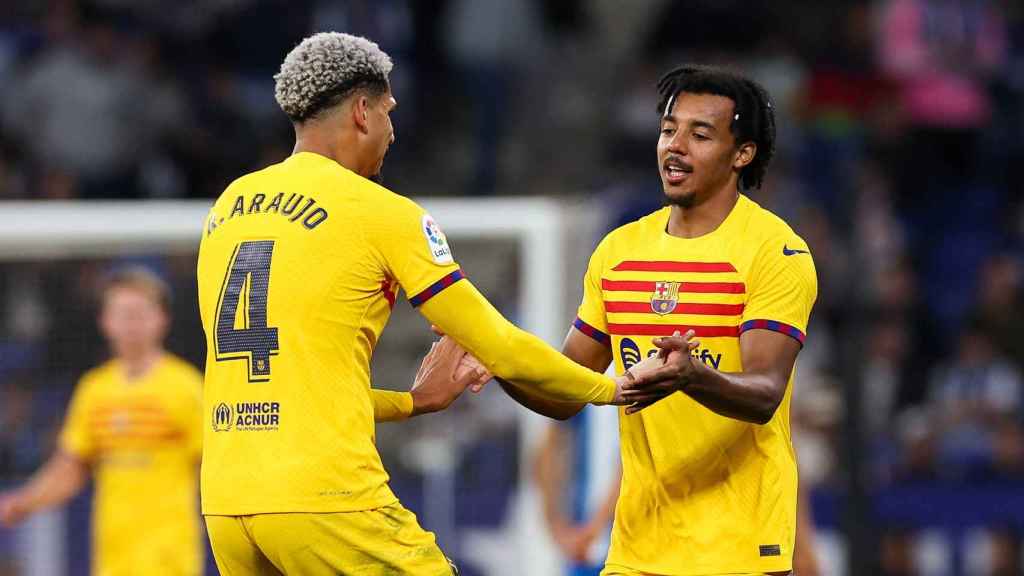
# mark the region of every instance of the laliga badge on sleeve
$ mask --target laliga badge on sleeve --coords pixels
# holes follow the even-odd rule
[[[422,218],[422,229],[427,240],[428,248],[435,263],[443,265],[453,263],[453,258],[452,253],[447,241],[446,237],[434,220],[429,214],[424,214]]]

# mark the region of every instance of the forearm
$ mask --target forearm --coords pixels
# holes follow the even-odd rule
[[[549,430],[534,460],[534,478],[538,488],[544,519],[549,529],[553,533],[562,525],[567,524],[559,503],[559,487],[564,485],[565,475],[565,452],[561,434],[553,430]]]
[[[474,356],[493,374],[546,399],[582,403],[609,403],[614,399],[616,389],[613,379],[579,365],[567,358],[535,336],[521,330],[510,323],[467,281],[462,281],[446,289],[422,305],[420,312]]]
[[[375,389],[371,389],[371,396],[373,403],[375,422],[387,422],[404,420],[414,415],[414,402],[412,394],[408,392],[401,392]]]
[[[695,375],[682,387],[685,393],[701,404],[720,415],[752,423],[764,424],[771,420],[780,401],[776,386],[769,376],[755,373],[727,373],[718,371],[700,362],[690,360],[694,363]]]
[[[87,472],[86,465],[73,456],[63,452],[58,452],[17,491],[22,504],[28,513],[34,512],[62,505],[80,492],[85,483]]]
[[[532,394],[510,382],[500,378],[495,378],[503,390],[514,400],[521,405],[538,414],[558,420],[565,420],[577,414],[585,405],[581,403],[552,401]]]

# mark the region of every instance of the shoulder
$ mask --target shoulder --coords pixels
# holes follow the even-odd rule
[[[267,180],[272,178],[273,173],[280,164],[275,164],[255,171],[244,174],[231,181],[217,200],[218,204],[229,199],[233,201],[235,196],[249,189],[262,186]]]
[[[176,403],[181,402],[188,406],[201,405],[203,392],[203,377],[201,372],[184,359],[168,353],[163,360],[162,372],[159,384],[164,397]]]
[[[638,219],[618,227],[607,234],[605,238],[617,242],[627,242],[637,240],[657,232],[661,229],[668,217],[669,207],[665,207]]]
[[[744,202],[749,213],[745,231],[749,238],[761,241],[799,239],[802,246],[806,247],[805,243],[787,222],[769,210],[762,207],[758,203],[744,195],[740,202]]]
[[[241,201],[239,197],[243,195],[248,191],[259,189],[265,189],[268,182],[268,172],[275,166],[271,166],[239,176],[229,183],[222,193],[218,196],[211,208],[210,214],[214,215],[218,213],[225,215],[231,211],[234,207],[235,203]]]
[[[111,382],[115,374],[116,367],[114,360],[109,360],[84,372],[79,379],[75,389],[76,394],[86,394]]]
[[[816,292],[817,281],[813,255],[806,241],[787,223],[781,218],[768,210],[763,208],[752,200],[746,199],[749,204],[750,215],[746,227],[742,250],[749,250],[752,259],[751,268],[757,275],[758,270],[774,278],[786,278],[790,281],[805,284],[812,292]]]
[[[813,257],[806,241],[786,222],[781,218],[743,195],[742,201],[746,203],[749,214],[744,231],[744,248],[753,251],[757,260],[764,258],[800,261],[813,261]],[[794,256],[803,256],[803,258],[789,258]]]
[[[615,228],[605,236],[599,244],[595,252],[608,253],[613,253],[620,250],[630,250],[638,243],[648,241],[652,235],[656,235],[663,230],[664,223],[667,219],[670,208],[665,207],[638,219]]]
[[[426,210],[413,200],[374,183],[368,182],[367,190],[372,193],[372,201],[388,211],[393,215],[405,217],[420,217],[426,214]]]
[[[180,357],[173,354],[167,353],[164,359],[164,369],[167,375],[173,379],[190,385],[201,384],[202,380],[202,374],[194,365]]]
[[[366,179],[360,187],[361,200],[367,207],[361,223],[364,229],[370,233],[386,234],[389,238],[406,236],[417,232],[439,234],[440,228],[429,213],[412,199],[401,195]]]

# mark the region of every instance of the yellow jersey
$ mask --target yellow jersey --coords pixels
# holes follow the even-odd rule
[[[201,375],[192,365],[167,353],[149,372],[140,379],[127,381],[120,362],[112,360],[86,373],[76,387],[59,440],[61,450],[92,465],[95,484],[93,511],[93,574],[104,576],[145,574],[196,575],[201,573],[202,555],[198,508],[197,475],[201,449]]]
[[[438,224],[418,205],[350,171],[325,156],[304,152],[234,181],[216,201],[206,221],[199,252],[198,271],[199,304],[208,347],[204,402],[207,417],[201,478],[203,514],[231,516],[283,512],[349,512],[378,508],[396,502],[375,446],[374,417],[390,412],[375,401],[389,399],[371,392],[370,358],[401,288],[424,315],[478,357],[494,372],[534,386],[539,392],[576,401],[609,401],[614,393],[612,380],[574,364],[546,345],[508,324],[465,279]]]
[[[607,564],[609,572],[685,575],[784,571],[791,569],[797,497],[797,471],[790,435],[790,385],[772,421],[761,426],[718,415],[680,391],[634,415],[619,414],[623,475]],[[584,283],[584,297],[574,326],[611,348],[618,373],[657,351],[651,339],[693,329],[701,343],[691,356],[723,372],[742,372],[739,337],[747,329],[775,330],[803,342],[809,316],[817,291],[816,273],[806,243],[781,220],[743,195],[717,230],[689,240],[666,233],[671,208],[665,208],[609,233],[593,253]]]

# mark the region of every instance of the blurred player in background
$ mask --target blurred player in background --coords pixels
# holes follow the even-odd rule
[[[806,243],[784,222],[739,192],[759,187],[774,151],[775,118],[767,92],[753,81],[719,68],[683,65],[659,81],[661,123],[657,154],[667,207],[609,233],[594,252],[584,282],[584,299],[562,350],[568,357],[595,370],[605,370],[614,359],[618,373],[661,365],[634,380],[643,385],[656,378],[664,382],[625,395],[638,403],[620,411],[623,478],[604,575],[672,575],[787,574],[792,570],[797,508],[797,471],[789,427],[790,382],[817,290],[815,269]],[[533,410],[559,419],[573,415],[580,406],[547,402],[513,383],[501,382],[508,393]],[[653,390],[673,394],[660,402]],[[657,402],[637,417],[636,410]]]
[[[204,413],[208,414],[201,476],[202,506],[217,563],[224,575],[376,573],[436,576],[453,571],[434,539],[392,493],[374,442],[374,420],[398,419],[444,407],[422,403],[422,394],[372,392],[368,363],[400,289],[430,322],[482,361],[485,368],[542,397],[578,403],[620,403],[624,378],[614,379],[580,366],[505,320],[464,277],[439,226],[417,204],[374,183],[394,134],[389,115],[396,104],[388,84],[392,60],[367,39],[336,33],[320,33],[307,38],[286,57],[276,80],[276,100],[294,124],[296,142],[293,154],[283,162],[239,178],[217,200],[206,221],[198,261],[199,304],[208,345]],[[474,365],[452,378],[462,389],[485,371]]]
[[[587,406],[568,421],[550,424],[534,458],[534,476],[538,485],[545,522],[556,544],[569,564],[566,574],[570,576],[598,576],[607,555],[611,524],[618,495],[621,478],[618,438],[618,416],[616,411]]]
[[[201,422],[202,375],[190,364],[166,351],[162,345],[169,326],[170,293],[162,279],[142,268],[128,268],[112,273],[103,289],[99,323],[114,358],[85,374],[75,389],[60,437],[57,451],[24,486],[0,496],[0,522],[11,527],[32,513],[64,504],[80,492],[92,474],[94,481],[92,574],[106,576],[129,575],[196,575],[202,572],[202,553],[197,492],[202,433]]]

